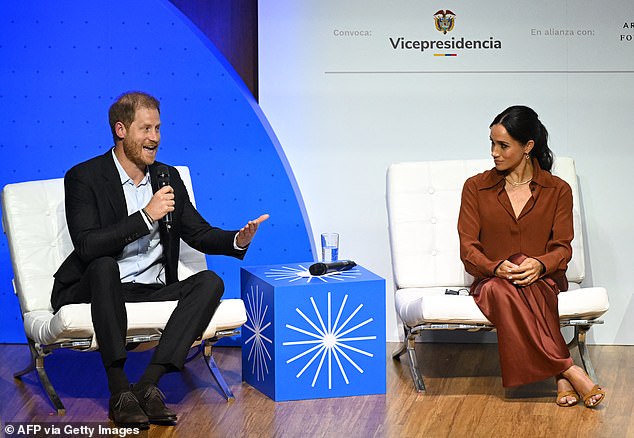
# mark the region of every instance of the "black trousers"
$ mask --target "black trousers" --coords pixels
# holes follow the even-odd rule
[[[181,369],[193,342],[202,334],[219,305],[224,289],[224,284],[221,278],[212,271],[202,271],[184,280],[166,286],[158,284],[121,283],[118,264],[114,258],[104,257],[95,260],[88,266],[77,288],[82,301],[91,303],[92,320],[103,363],[107,368],[114,362],[125,359],[127,355],[125,345],[127,326],[126,302],[149,302],[178,300],[178,304],[168,320],[159,343],[153,356],[151,363],[165,365],[169,368]]]

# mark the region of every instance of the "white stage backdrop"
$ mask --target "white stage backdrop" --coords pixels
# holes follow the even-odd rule
[[[634,344],[634,302],[631,284],[633,236],[632,168],[634,158],[634,4],[631,0],[601,2],[585,0],[571,2],[564,0],[513,2],[500,0],[444,2],[356,0],[259,0],[259,28],[260,102],[286,153],[302,193],[316,240],[320,232],[333,231],[341,233],[340,257],[353,259],[387,279],[387,340],[397,340],[400,334],[393,305],[385,200],[385,171],[391,163],[403,161],[485,158],[489,156],[488,125],[496,114],[513,104],[533,106],[549,130],[554,154],[575,157],[580,179],[589,257],[586,284],[607,286],[612,304],[604,325],[593,328],[590,342],[605,344]],[[453,15],[454,27],[445,33],[436,28],[434,14]]]

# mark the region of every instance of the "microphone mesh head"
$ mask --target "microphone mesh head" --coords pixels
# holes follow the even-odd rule
[[[311,275],[316,276],[322,275],[326,274],[327,270],[327,266],[323,263],[315,263],[309,267],[309,271]]]
[[[169,177],[169,171],[167,167],[168,166],[162,165],[157,168],[157,175],[160,177]]]
[[[170,179],[169,170],[166,165],[162,165],[158,167],[157,168],[157,177],[159,184],[160,187],[162,187],[170,184]]]

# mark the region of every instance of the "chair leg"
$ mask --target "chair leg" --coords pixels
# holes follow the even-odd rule
[[[586,342],[586,334],[590,327],[591,326],[575,326],[575,336],[576,342],[581,360],[584,368],[586,372],[592,380],[593,382],[597,383],[597,378],[595,372],[588,350]]]
[[[426,390],[423,379],[419,369],[418,362],[416,357],[415,342],[416,335],[410,332],[406,340],[407,344],[407,350],[409,358],[410,366],[410,370],[414,383],[415,389],[419,392],[425,392]]]
[[[407,347],[407,339],[404,339],[402,343],[398,346],[396,350],[394,350],[392,354],[392,358],[395,360],[399,359],[406,351]]]
[[[35,346],[34,342],[30,339],[28,339],[28,343],[31,354],[31,362],[25,369],[14,374],[14,378],[19,379],[24,375],[31,371],[36,370],[40,382],[53,406],[56,410],[57,415],[61,416],[65,416],[65,408],[50,381],[46,373],[44,365],[44,353]]]
[[[29,349],[31,354],[30,363],[22,370],[18,372],[14,373],[14,378],[19,379],[23,376],[36,369],[36,358],[37,354],[35,352],[34,354],[34,349],[31,344],[31,340],[28,340],[29,344]]]
[[[425,392],[426,390],[422,376],[418,367],[415,348],[415,341],[416,335],[412,333],[410,329],[404,324],[403,325],[404,333],[405,335],[403,343],[392,353],[392,359],[397,360],[407,351],[409,359],[410,370],[415,388],[419,392]]]
[[[212,345],[209,340],[205,340],[201,345],[201,350],[203,354],[203,358],[216,382],[221,389],[227,401],[231,401],[235,399],[234,395],[226,382],[223,377],[215,361],[212,356]]]
[[[403,323],[404,337],[403,342],[397,349],[393,351],[392,356],[394,360],[400,359],[400,355],[401,357],[407,350],[407,342],[409,334],[410,333],[408,327],[404,324]]]
[[[204,342],[200,342],[202,343],[200,344],[196,347],[194,352],[189,354],[185,361],[185,365],[194,359],[204,351]]]

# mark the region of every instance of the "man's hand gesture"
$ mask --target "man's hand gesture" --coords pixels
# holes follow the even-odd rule
[[[245,248],[249,245],[253,238],[260,224],[269,218],[269,214],[264,214],[254,220],[249,221],[245,226],[240,229],[237,235],[236,242],[237,246],[241,248]]]

